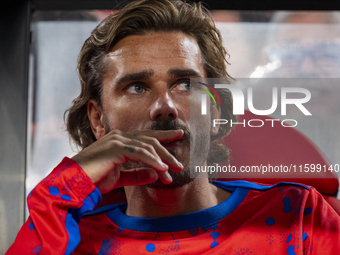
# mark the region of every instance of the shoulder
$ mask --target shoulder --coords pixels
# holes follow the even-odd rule
[[[246,194],[242,202],[240,205],[242,209],[247,209],[247,211],[263,211],[263,209],[277,211],[284,214],[284,215],[293,211],[296,213],[301,213],[303,216],[305,209],[307,213],[312,208],[316,208],[318,203],[326,203],[321,194],[317,191],[313,187],[298,183],[286,182],[281,182],[272,185],[245,181],[229,181],[231,182],[214,181],[213,184],[219,187],[232,192],[236,190],[243,190]]]

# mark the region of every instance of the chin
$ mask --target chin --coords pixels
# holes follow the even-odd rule
[[[194,178],[190,178],[190,172],[185,169],[182,170],[184,171],[178,172],[174,172],[170,170],[169,172],[173,179],[173,182],[169,184],[166,184],[162,183],[160,179],[153,183],[148,184],[144,185],[149,188],[155,189],[172,190],[178,188],[180,188],[188,184],[194,180]]]

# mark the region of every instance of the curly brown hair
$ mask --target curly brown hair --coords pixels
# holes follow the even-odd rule
[[[73,102],[72,106],[65,112],[67,130],[76,145],[83,149],[97,140],[92,132],[90,122],[87,115],[87,104],[90,99],[95,100],[99,106],[102,106],[102,82],[108,66],[107,61],[107,56],[110,51],[119,41],[128,36],[135,35],[142,35],[148,32],[181,32],[190,36],[195,39],[201,51],[203,60],[204,67],[209,78],[231,78],[226,70],[227,61],[226,57],[229,56],[222,44],[222,36],[216,27],[208,10],[200,3],[195,3],[191,4],[178,0],[137,0],[128,4],[118,12],[113,13],[106,18],[92,31],[91,35],[84,43],[78,57],[78,64],[77,69],[81,84],[81,93]],[[227,119],[234,119],[232,112],[232,98],[229,91],[223,91],[220,95],[224,105],[228,105],[222,109],[222,118]],[[227,149],[220,146],[219,153],[214,152],[214,157],[211,161],[219,162],[226,159],[228,153]],[[217,136],[212,139],[215,141],[229,133],[231,128],[227,125],[222,125]]]

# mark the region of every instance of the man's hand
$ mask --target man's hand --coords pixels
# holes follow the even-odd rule
[[[171,183],[172,179],[168,172],[168,168],[176,172],[180,172],[183,168],[182,164],[163,147],[160,142],[170,141],[180,139],[184,134],[183,130],[168,130],[164,131],[156,130],[146,130],[129,132],[125,133],[120,131],[114,130],[89,146],[73,157],[73,158],[82,168],[99,189],[101,193],[106,193],[116,188],[132,185],[144,185],[150,183],[155,182],[159,177],[164,184]],[[126,170],[121,170],[119,165],[129,160],[139,161],[150,166],[150,168],[138,168]]]

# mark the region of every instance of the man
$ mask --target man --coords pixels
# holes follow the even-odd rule
[[[190,78],[227,78],[226,65],[226,52],[222,46],[221,37],[206,10],[199,5],[191,5],[178,1],[139,0],[131,3],[121,10],[105,19],[85,42],[78,59],[78,70],[83,91],[69,110],[67,125],[71,137],[83,150],[71,159],[66,158],[28,196],[30,217],[20,231],[16,240],[7,254],[144,254],[152,253],[169,254],[286,254],[319,251],[334,253],[339,246],[340,219],[313,188],[300,185],[281,184],[268,186],[244,182],[209,182],[208,178],[190,178],[190,159],[202,166],[226,160],[227,152],[214,142],[231,131],[227,127],[211,126],[211,119],[220,118],[233,119],[230,94],[224,91],[221,95],[225,109],[208,103],[207,116],[200,116],[200,85],[190,83]],[[110,192],[124,186],[127,203],[112,204],[95,210],[100,204],[102,194]],[[331,245],[323,246],[326,240],[333,241]],[[331,231],[326,239],[323,231]],[[312,242],[319,237],[321,242]]]

